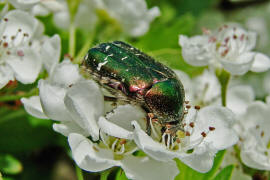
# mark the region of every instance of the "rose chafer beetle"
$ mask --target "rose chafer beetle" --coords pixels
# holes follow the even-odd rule
[[[148,115],[147,118],[147,127],[146,131],[150,136],[151,132],[150,121],[154,119],[156,121],[161,125],[163,132],[168,131],[172,135],[176,133],[176,131],[183,129],[181,122],[184,117],[184,110],[185,112],[184,103],[185,95],[183,85],[172,70],[164,65],[156,61],[151,57],[128,44],[120,41],[115,41],[111,43],[102,43],[95,47],[90,49],[84,59],[83,66],[90,73],[92,78],[105,88],[109,90],[117,99],[121,99],[134,104],[138,105],[146,111]]]

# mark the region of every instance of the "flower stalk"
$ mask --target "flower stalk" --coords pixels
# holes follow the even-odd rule
[[[227,88],[229,83],[230,77],[230,73],[223,69],[222,70],[218,69],[216,71],[216,75],[220,83],[221,87],[221,92],[222,106],[226,107],[226,100]]]

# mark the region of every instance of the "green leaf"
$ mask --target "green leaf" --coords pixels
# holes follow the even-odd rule
[[[66,138],[63,136],[53,131],[52,126],[53,121],[48,120],[44,120],[43,119],[44,123],[38,122],[43,120],[36,119],[29,117],[23,109],[21,109],[14,111],[10,110],[8,114],[0,118],[0,137],[5,137],[0,139],[0,152],[16,153],[20,153],[24,152],[27,153],[31,152],[35,149],[38,149],[50,145],[52,146],[56,144],[62,146],[66,144]]]
[[[22,165],[17,159],[12,156],[8,154],[0,154],[0,171],[6,174],[17,174],[21,172],[22,170]]]
[[[139,40],[135,45],[135,47],[139,47],[140,48],[144,51],[151,51],[164,48],[179,48],[178,41],[179,34],[189,34],[190,32],[193,28],[195,24],[195,20],[193,16],[191,14],[187,14],[173,20],[175,21],[172,22],[163,23],[159,24],[153,24],[153,25],[148,33],[139,39]]]
[[[115,180],[128,180],[128,179],[125,174],[125,172],[121,169],[119,169],[116,175]]]
[[[214,160],[214,164],[211,170],[205,174],[204,179],[204,180],[208,180],[213,178],[219,169],[220,166],[223,160],[224,156],[226,152],[226,150],[223,150],[219,151],[216,155],[216,156]]]
[[[232,174],[234,169],[234,165],[231,165],[227,166],[220,171],[214,179],[215,180],[227,180],[231,179]]]

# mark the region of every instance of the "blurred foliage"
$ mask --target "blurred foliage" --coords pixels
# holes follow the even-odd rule
[[[232,165],[230,165],[226,167],[221,170],[214,179],[215,180],[227,180],[231,178],[233,170],[234,170],[234,166]]]

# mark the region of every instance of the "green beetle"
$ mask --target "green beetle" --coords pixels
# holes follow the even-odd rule
[[[151,132],[150,121],[154,119],[156,121],[162,126],[162,130],[163,132],[167,131],[174,135],[177,130],[183,129],[182,124],[181,123],[185,113],[184,103],[185,95],[183,85],[172,70],[164,65],[156,61],[151,57],[142,52],[130,45],[120,41],[115,41],[111,43],[102,43],[95,47],[90,49],[84,59],[83,66],[89,71],[91,75],[96,81],[115,95],[119,99],[124,99],[129,102],[137,104],[141,107],[148,113],[147,120],[147,127],[146,131],[150,136]]]

